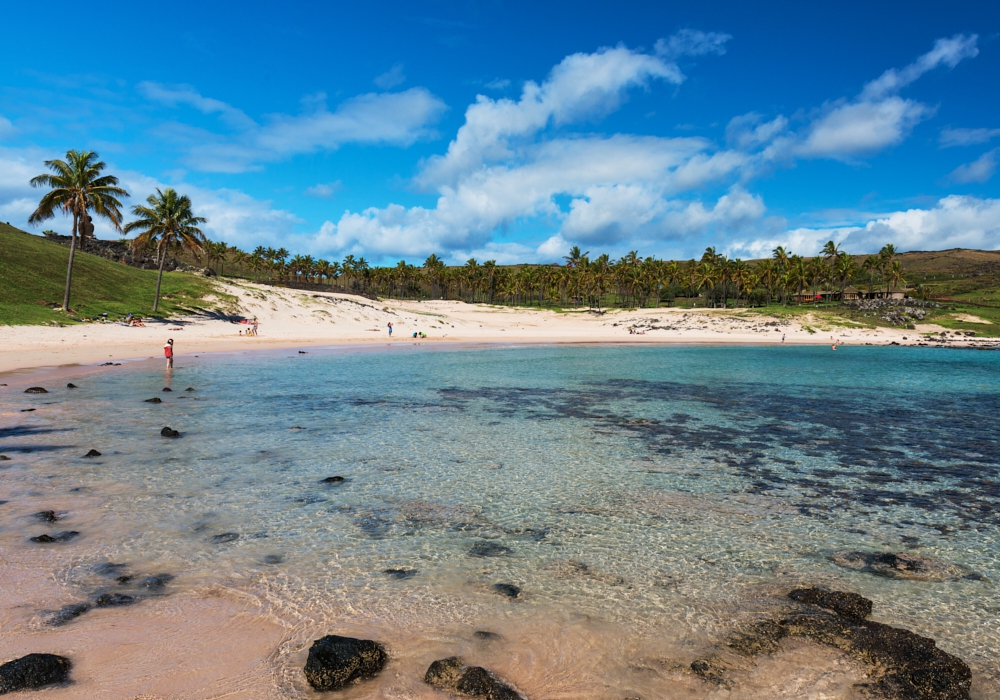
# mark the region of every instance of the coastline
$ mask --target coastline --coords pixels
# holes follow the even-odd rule
[[[601,313],[501,307],[450,301],[374,301],[346,295],[272,288],[261,285],[221,283],[221,290],[238,298],[239,314],[260,319],[260,336],[239,336],[245,326],[204,315],[164,322],[152,322],[143,329],[112,324],[85,324],[73,326],[6,326],[0,340],[0,376],[31,369],[97,366],[101,363],[161,359],[161,347],[168,337],[175,338],[178,358],[198,354],[328,347],[419,344],[728,344],[781,345],[823,345],[835,340],[839,345],[884,344],[917,345],[922,339],[919,333],[938,330],[936,326],[914,330],[883,328],[811,328],[810,319],[777,321],[745,309],[611,309]],[[948,346],[966,346],[977,342],[949,340]],[[412,338],[413,331],[426,333],[425,338]],[[393,323],[395,333],[389,338],[387,324]],[[628,327],[635,327],[639,333],[630,335]]]

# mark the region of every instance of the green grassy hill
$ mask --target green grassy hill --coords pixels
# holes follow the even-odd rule
[[[157,271],[133,268],[78,251],[75,257],[70,306],[75,313],[68,314],[53,312],[49,304],[62,302],[69,248],[0,223],[0,325],[17,325],[57,323],[72,323],[71,318],[94,317],[105,311],[113,320],[130,312],[143,317],[151,315]],[[204,298],[216,293],[210,281],[189,273],[164,273],[158,316],[168,316],[210,308],[215,305]]]

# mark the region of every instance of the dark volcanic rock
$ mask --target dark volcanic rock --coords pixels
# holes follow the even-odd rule
[[[76,385],[72,383],[68,383],[67,386],[68,389],[73,389],[78,388],[77,385]]]
[[[216,535],[211,538],[213,543],[227,543],[232,542],[238,540],[241,536],[237,533],[229,532]]]
[[[144,400],[144,402],[158,404],[162,403],[162,399],[158,397],[154,397],[149,399]]]
[[[8,461],[10,460],[9,456],[1,454],[0,455],[0,461]]]
[[[395,569],[391,568],[383,571],[384,574],[396,579],[406,579],[411,578],[417,574],[418,570],[408,569]]]
[[[39,536],[30,538],[31,541],[39,543],[46,543],[65,542],[74,538],[80,534],[78,531],[65,531],[52,535],[44,534]]]
[[[0,694],[38,688],[52,684],[67,682],[72,665],[70,660],[59,655],[34,653],[0,665]]]
[[[788,594],[789,598],[800,602],[818,606],[825,609],[830,610],[843,617],[855,620],[864,620],[871,614],[873,602],[855,593],[834,591],[814,587],[806,589],[795,589]]]
[[[101,453],[95,449],[90,449],[84,456],[84,457],[89,458],[98,457],[102,455],[102,453]]]
[[[37,410],[38,409],[33,408],[30,408],[26,409],[21,409],[20,413],[21,412],[33,412]]]
[[[172,392],[172,389],[169,387],[165,387],[160,391],[165,392]]]
[[[196,390],[192,387],[189,387],[185,389],[185,391],[190,392],[191,392]]]
[[[745,667],[747,658],[777,652],[781,639],[790,636],[803,637],[838,649],[869,666],[868,681],[859,687],[863,697],[891,700],[970,700],[971,671],[963,661],[937,648],[934,640],[916,634],[911,631],[864,619],[870,612],[870,601],[855,594],[810,588],[793,590],[789,596],[798,601],[836,610],[840,615],[824,613],[792,615],[783,619],[762,621],[731,635],[723,646],[743,657],[726,658],[726,652],[693,662],[690,669],[706,680],[725,685],[727,670]]]
[[[477,542],[469,551],[469,555],[476,557],[497,557],[512,553],[511,549],[493,542]]]
[[[33,517],[44,522],[55,522],[60,519],[53,510],[46,510],[44,511],[40,511],[33,514]]]
[[[497,583],[492,586],[493,591],[509,598],[517,598],[521,592],[521,590],[517,585],[502,583]]]
[[[105,562],[95,566],[93,570],[97,575],[110,577],[119,575],[121,571],[122,571],[130,566],[126,563],[115,563]]]
[[[95,607],[101,608],[125,606],[134,604],[138,600],[133,596],[125,594],[111,593],[105,593],[96,598],[94,602]]]
[[[145,588],[153,590],[158,590],[163,588],[175,578],[174,575],[167,573],[163,573],[143,578],[137,585],[141,588]]]
[[[161,436],[169,438],[176,438],[180,436],[179,432],[170,428],[171,427],[167,426],[162,429],[160,433]]]
[[[362,640],[334,635],[328,635],[312,643],[304,670],[307,680],[315,690],[324,691],[339,690],[351,684],[375,677],[383,668],[387,659],[386,651],[382,645],[370,640]]]
[[[82,603],[70,604],[63,607],[49,618],[48,624],[52,626],[60,626],[69,622],[84,614],[92,609],[91,603]]]
[[[24,393],[33,394],[43,394],[48,393],[47,390],[42,387],[31,387],[26,389]]]
[[[985,580],[982,576],[962,566],[939,559],[908,553],[876,553],[856,551],[839,551],[830,555],[829,559],[839,566],[890,578],[894,578],[925,581],[940,581],[964,579]]]
[[[474,632],[473,637],[478,640],[485,641],[497,641],[503,638],[500,634],[488,631],[479,630]]]
[[[345,478],[342,476],[332,476],[324,479],[319,483],[340,483],[345,481]]]
[[[137,577],[134,575],[129,574],[116,577],[115,581],[121,585],[126,585],[132,581]]]
[[[274,565],[282,563],[284,560],[284,556],[280,554],[268,554],[263,557],[263,561],[265,564]]]
[[[425,683],[440,689],[453,691],[463,695],[474,697],[482,697],[488,700],[526,700],[526,698],[510,686],[496,678],[493,673],[483,667],[467,666],[458,656],[432,662],[425,675]]]

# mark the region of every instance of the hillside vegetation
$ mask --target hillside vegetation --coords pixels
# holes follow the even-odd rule
[[[109,318],[116,319],[130,312],[140,317],[147,316],[152,307],[157,271],[138,269],[78,251],[75,258],[70,306],[73,313],[65,314],[52,312],[52,306],[62,301],[69,250],[64,246],[0,223],[0,325],[71,323],[76,319],[107,313]],[[219,296],[210,281],[189,273],[164,273],[159,316],[168,316],[213,308],[218,302]]]

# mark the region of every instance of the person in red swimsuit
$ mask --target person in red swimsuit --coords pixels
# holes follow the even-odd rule
[[[167,364],[166,369],[173,369],[173,359],[174,355],[173,350],[173,339],[168,339],[168,340],[164,347],[164,355],[166,359]]]

